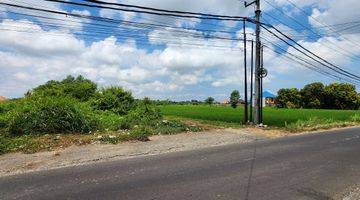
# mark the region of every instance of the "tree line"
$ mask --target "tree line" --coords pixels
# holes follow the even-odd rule
[[[360,108],[360,94],[356,92],[356,88],[354,85],[346,83],[332,83],[328,85],[323,85],[325,84],[319,82],[315,82],[304,86],[302,89],[292,88],[286,88],[278,90],[278,95],[275,101],[276,106],[280,108],[300,108],[323,109],[341,109],[356,110]]]

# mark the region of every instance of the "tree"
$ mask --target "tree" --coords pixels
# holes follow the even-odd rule
[[[211,105],[214,103],[215,99],[213,97],[209,97],[205,99],[205,103]]]
[[[201,103],[200,101],[193,99],[189,102],[193,105],[197,105]]]
[[[325,88],[323,84],[319,82],[315,82],[317,83],[312,83],[305,86],[304,87],[300,92],[301,96],[302,96],[301,103],[304,108],[311,108],[318,109],[324,107],[325,93]]]
[[[281,89],[278,91],[278,95],[275,101],[276,106],[282,108],[297,108],[301,107],[302,97],[299,90],[296,88],[293,88],[289,89]]]
[[[356,87],[353,85],[346,83],[332,83],[325,87],[325,93],[326,97],[325,104],[325,108],[332,109],[359,109],[358,93],[356,91]]]
[[[236,108],[240,98],[240,95],[238,90],[234,90],[231,94],[230,99],[230,103],[232,108],[233,106],[234,110]]]

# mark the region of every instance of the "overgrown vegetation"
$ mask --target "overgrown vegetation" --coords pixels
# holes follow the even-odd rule
[[[148,140],[148,136],[155,134],[171,134],[183,131],[198,131],[199,128],[186,125],[178,121],[163,121],[160,111],[153,103],[150,99],[146,98],[139,100],[135,99],[130,92],[120,87],[114,86],[99,89],[95,83],[81,76],[77,77],[68,76],[67,78],[61,81],[50,81],[43,85],[37,87],[25,94],[24,98],[14,100],[10,100],[0,103],[0,154],[8,152],[17,151],[31,152],[43,149],[53,148],[55,146],[60,146],[61,142],[52,136],[60,134],[62,138],[72,138],[69,143],[77,140],[69,136],[77,135],[81,140],[80,144],[84,144],[95,142],[116,143],[121,141],[134,139],[144,141]]]

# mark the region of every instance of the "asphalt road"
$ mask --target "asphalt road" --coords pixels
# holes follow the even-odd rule
[[[0,178],[0,199],[153,199],[252,199],[256,200],[267,199],[284,200],[299,199],[335,199],[348,188],[360,184],[360,127],[338,131],[332,131],[328,133],[298,136],[265,141],[259,141],[249,144],[230,145],[193,151],[181,152],[116,161],[37,172]]]

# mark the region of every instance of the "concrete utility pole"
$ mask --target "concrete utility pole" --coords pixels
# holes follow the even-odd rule
[[[260,125],[261,121],[261,107],[260,109],[262,99],[261,98],[261,90],[260,86],[261,86],[260,82],[261,70],[260,72],[261,64],[261,60],[260,56],[261,52],[260,31],[260,18],[261,14],[260,5],[260,0],[256,0],[250,3],[245,2],[245,7],[247,7],[253,4],[255,4],[256,8],[255,12],[256,32],[256,46],[255,67],[255,76],[254,103],[254,124]]]
[[[246,46],[247,42],[246,35],[246,22],[244,18],[243,23],[243,28],[244,46],[244,102],[244,115],[243,124],[247,124],[249,122],[248,119],[248,90],[247,80],[248,82],[247,73],[247,53]]]
[[[254,55],[253,57],[254,53],[254,43],[255,42],[251,41],[251,64],[250,79],[251,77],[250,86],[250,121],[253,122],[253,87],[254,89],[253,85],[253,83],[254,77],[253,79],[254,67]]]

